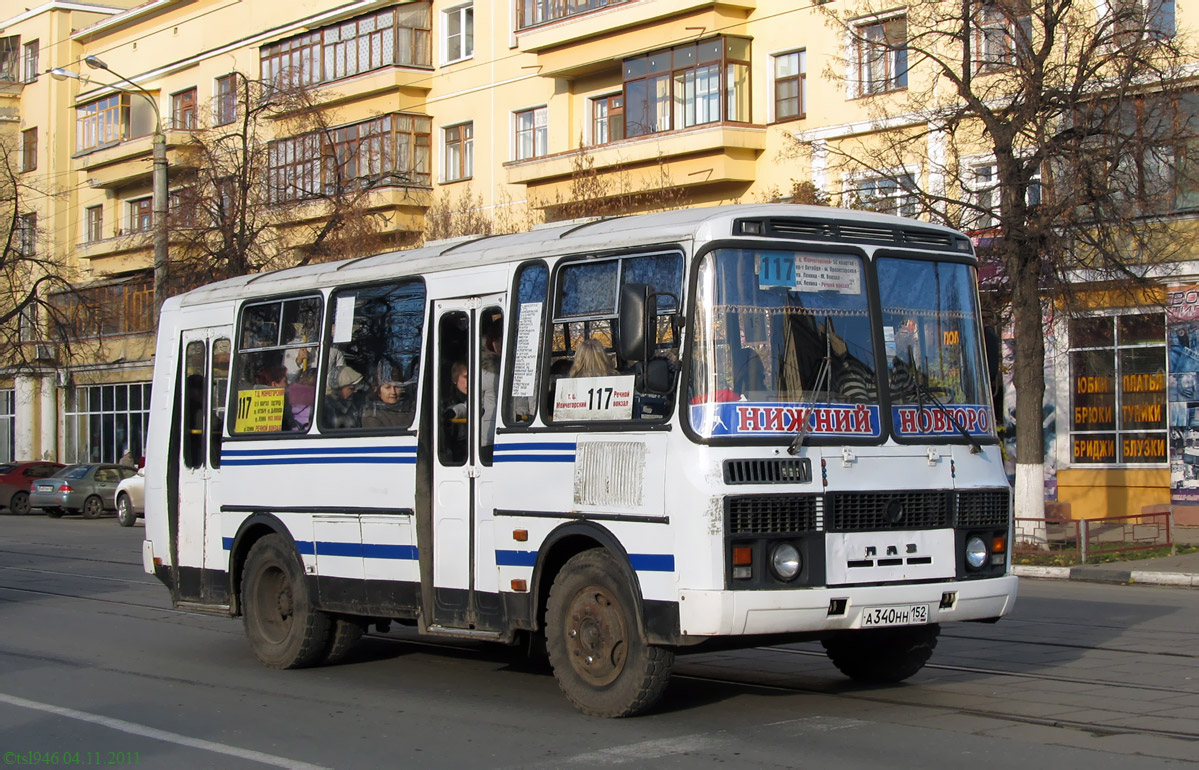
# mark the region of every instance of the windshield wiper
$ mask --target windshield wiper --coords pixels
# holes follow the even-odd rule
[[[812,400],[800,404],[804,417],[803,422],[787,450],[790,455],[797,455],[810,432],[811,410],[815,406],[817,394],[821,391],[822,382],[827,392],[831,373],[831,339],[829,335],[830,325],[830,319],[826,314],[825,321],[826,352],[812,389]]]
[[[982,446],[974,436],[967,431],[952,411],[936,398],[926,380],[928,376],[915,366],[912,347],[908,346],[908,360],[906,364],[899,358],[901,365],[905,365],[914,383],[914,389],[919,413],[923,415],[925,408],[923,400],[925,397],[947,417],[958,432],[966,439],[970,446],[972,454],[982,453]]]

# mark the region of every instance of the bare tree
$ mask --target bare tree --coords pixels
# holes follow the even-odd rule
[[[56,357],[69,357],[73,340],[66,333],[61,302],[54,300],[71,293],[70,276],[62,258],[54,253],[37,215],[36,203],[53,197],[53,191],[39,188],[19,171],[19,146],[7,136],[0,136],[0,366],[21,369],[53,363],[47,357],[47,349]]]
[[[828,69],[869,112],[868,128],[834,138],[800,139],[797,148],[841,180],[842,202],[930,219],[989,236],[983,256],[997,262],[1002,279],[995,285],[1012,312],[1016,344],[1017,509],[1022,517],[1043,516],[1044,301],[1069,309],[1091,284],[1134,292],[1153,283],[1186,246],[1170,215],[1197,202],[1189,150],[1196,135],[1199,95],[1191,91],[1187,66],[1195,60],[1184,33],[1177,33],[1169,0],[1116,0],[1100,5],[1057,0],[912,0],[900,14],[892,4],[865,0],[823,7],[830,23],[847,41],[846,57]]]
[[[604,217],[684,208],[687,202],[686,189],[673,184],[667,167],[661,156],[638,185],[634,178],[636,173],[645,173],[645,169],[637,169],[624,165],[602,169],[596,168],[596,158],[584,145],[580,137],[579,147],[572,159],[572,170],[567,191],[555,193],[553,200],[543,202],[547,222],[593,217]]]
[[[256,81],[237,74],[237,99],[214,105],[209,127],[192,132],[182,167],[173,172],[184,188],[172,205],[170,224],[172,245],[171,286],[176,291],[217,279],[295,265],[364,255],[411,242],[417,236],[390,228],[387,212],[372,200],[372,192],[385,187],[424,190],[429,186],[427,162],[397,151],[397,121],[428,121],[427,117],[385,115],[349,126],[338,126],[335,113],[324,105],[329,95],[308,87]]]

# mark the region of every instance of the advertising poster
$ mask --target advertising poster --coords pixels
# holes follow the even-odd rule
[[[1169,290],[1166,319],[1167,325],[1169,450],[1171,501],[1175,504],[1199,504],[1199,285],[1174,286]]]

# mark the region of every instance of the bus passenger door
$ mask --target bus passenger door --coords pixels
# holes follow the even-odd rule
[[[490,488],[490,457],[484,466],[480,453],[491,448],[482,446],[480,432],[484,394],[481,377],[482,347],[491,317],[484,318],[484,312],[500,312],[503,295],[434,301],[434,354],[428,357],[428,374],[432,377],[433,471],[431,502],[432,568],[422,567],[422,582],[432,587],[432,607],[428,608],[429,625],[446,629],[484,629],[493,626],[494,621],[479,623],[481,614],[489,620],[499,599],[493,586],[479,588],[478,574],[490,574],[494,584],[494,544],[479,539],[481,518],[490,521],[490,511],[482,512],[477,499]],[[487,366],[497,365],[498,361],[488,360]],[[488,418],[495,407],[488,405]],[[492,382],[487,384],[493,398]],[[490,534],[489,525],[481,530]],[[488,594],[480,597],[480,589]]]
[[[229,604],[225,577],[227,567],[217,513],[211,506],[212,486],[220,461],[220,437],[222,432],[232,335],[231,328],[187,330],[182,336],[183,354],[180,399],[179,474],[177,496],[179,523],[177,551],[182,566],[195,568],[200,580],[194,585],[180,585],[181,598],[211,604]]]

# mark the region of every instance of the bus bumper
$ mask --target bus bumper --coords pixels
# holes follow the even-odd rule
[[[967,581],[763,591],[681,590],[679,596],[680,630],[684,636],[728,636],[821,631],[862,628],[867,611],[895,609],[902,612],[916,605],[927,607],[927,623],[938,623],[999,618],[1011,611],[1017,592],[1017,577],[1004,577]]]

